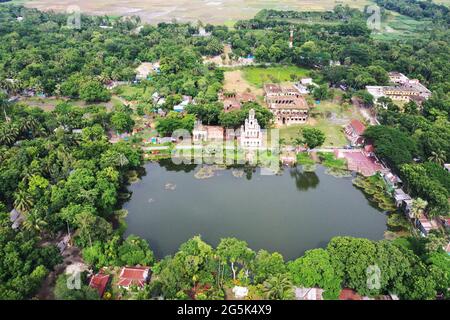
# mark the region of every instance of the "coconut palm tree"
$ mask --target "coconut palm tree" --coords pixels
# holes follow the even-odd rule
[[[47,222],[36,215],[34,214],[26,214],[26,217],[22,224],[25,229],[32,232],[42,233],[44,229],[47,224]]]
[[[127,165],[128,165],[129,161],[127,157],[122,153],[119,153],[117,156],[116,160],[117,164],[121,167],[123,167]]]
[[[416,198],[418,199],[414,199],[412,203],[411,210],[412,215],[415,221],[415,225],[417,225],[417,222],[418,220],[425,211],[426,208],[428,204],[428,202],[420,198]]]
[[[34,118],[30,117],[28,117],[26,118],[20,122],[19,126],[19,130],[23,133],[28,133],[28,132],[36,130],[39,126],[39,122]]]
[[[25,213],[29,211],[33,205],[33,200],[29,194],[23,190],[19,190],[15,195],[15,199],[14,204],[15,209],[22,213]]]
[[[440,165],[441,167],[445,163],[446,157],[446,155],[444,151],[440,150],[436,151],[432,151],[431,154],[431,155],[428,159],[428,160],[436,163]]]
[[[293,298],[293,285],[291,281],[286,274],[281,274],[277,274],[279,275],[273,276],[264,282],[263,285],[264,289],[263,290],[265,294],[267,299],[282,300],[287,300]]]
[[[0,144],[11,145],[15,142],[17,137],[19,134],[19,130],[17,126],[15,125],[8,124],[0,127]]]
[[[7,95],[0,93],[0,106],[2,107],[4,116],[5,117],[5,121],[8,122],[10,121],[10,119],[7,114],[7,111],[10,107],[10,102],[9,104]]]

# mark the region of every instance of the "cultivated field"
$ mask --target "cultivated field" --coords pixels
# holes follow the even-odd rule
[[[196,21],[200,20],[203,22],[221,24],[223,23],[230,24],[234,21],[253,17],[256,13],[262,9],[273,9],[307,11],[320,11],[329,10],[338,4],[347,4],[353,7],[362,8],[371,1],[367,0],[94,0],[15,0],[16,3],[24,3],[29,7],[37,8],[43,10],[66,11],[69,6],[75,5],[80,7],[81,11],[87,14],[107,15],[139,15],[143,21],[150,23],[156,23],[164,21],[168,22],[174,19],[181,21]]]

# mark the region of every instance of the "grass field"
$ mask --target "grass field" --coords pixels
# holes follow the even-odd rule
[[[103,102],[88,104],[81,100],[69,99],[58,98],[52,97],[47,98],[35,97],[30,97],[24,98],[24,97],[20,99],[20,103],[23,103],[33,107],[37,107],[45,111],[53,111],[58,104],[65,102],[67,102],[72,105],[80,107],[85,107],[91,105],[98,105],[105,106],[108,110],[112,110],[114,106],[123,104],[116,96],[112,96],[110,102]]]
[[[376,39],[381,40],[395,40],[414,37],[420,32],[422,32],[428,28],[432,24],[431,20],[429,21],[419,21],[414,19],[397,13],[392,11],[387,11],[390,13],[386,20],[381,23],[381,32],[374,32],[372,36]]]
[[[14,0],[14,2],[24,2],[29,7],[33,7],[42,10],[66,11],[69,6],[74,5],[79,6],[82,12],[87,14],[110,15],[139,15],[143,21],[150,23],[169,22],[173,19],[181,21],[191,21],[195,22],[199,20],[203,22],[219,24],[226,23],[231,26],[236,20],[252,18],[259,11],[263,9],[295,10],[302,11],[323,11],[332,9],[336,4],[347,4],[352,7],[358,8],[362,8],[371,1],[365,0],[273,0],[167,0],[82,0],[77,1],[69,0]]]
[[[307,124],[303,125],[297,125],[285,126],[280,128],[280,138],[284,139],[287,144],[291,143],[292,140],[299,136],[299,132],[301,129],[306,127],[319,129],[325,133],[326,139],[323,145],[325,147],[342,147],[348,144],[348,142],[343,131],[343,126],[347,124],[352,119],[362,120],[362,117],[353,105],[346,109],[336,103],[331,101],[322,101],[320,105],[317,105],[310,110],[310,118]]]
[[[308,76],[308,70],[294,66],[278,66],[274,67],[247,67],[242,70],[244,79],[248,81],[251,84],[257,87],[262,87],[263,84],[269,82],[275,83],[292,82],[293,77],[301,78],[302,77]]]

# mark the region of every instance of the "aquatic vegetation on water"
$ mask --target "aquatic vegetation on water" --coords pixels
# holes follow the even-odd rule
[[[242,178],[245,174],[244,170],[233,169],[232,171],[232,175],[237,178]]]
[[[212,165],[210,166],[204,166],[199,169],[194,175],[196,179],[206,179],[214,177],[216,172],[217,171],[226,169],[226,166]]]
[[[332,167],[326,169],[325,173],[332,176],[340,178],[348,177],[352,177],[351,171],[349,171],[344,169],[336,168],[332,168]]]
[[[306,164],[302,166],[304,172],[312,172],[316,171],[317,166],[314,164]]]
[[[176,184],[170,183],[166,183],[165,186],[165,190],[168,190],[172,191],[176,189]]]
[[[369,200],[377,204],[378,207],[383,210],[389,212],[395,212],[397,209],[393,200],[391,196],[387,193],[386,186],[382,178],[378,175],[373,175],[375,176],[367,177],[359,176],[353,180],[353,184],[357,187],[363,190],[366,195],[368,196]]]

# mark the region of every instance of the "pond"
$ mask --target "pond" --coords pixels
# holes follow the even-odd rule
[[[224,169],[214,171],[214,176],[206,179],[198,179],[195,174],[202,166],[190,165],[176,165],[169,161],[155,162],[145,164],[146,173],[140,181],[130,186],[132,197],[124,206],[129,212],[126,219],[128,226],[126,235],[135,234],[148,240],[152,249],[159,258],[177,251],[181,243],[196,235],[201,235],[203,240],[215,246],[224,237],[235,237],[246,241],[253,250],[263,249],[280,252],[287,260],[297,258],[309,249],[325,246],[332,237],[342,235],[368,238],[374,240],[382,239],[386,226],[386,216],[369,202],[363,193],[352,185],[351,178],[339,178],[326,174],[325,168],[318,166],[315,172],[303,172],[300,166],[292,168],[285,168],[281,174],[271,176],[261,175],[259,169],[245,167]]]

